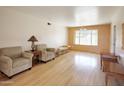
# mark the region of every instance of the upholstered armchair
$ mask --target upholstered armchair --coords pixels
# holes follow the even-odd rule
[[[36,45],[36,50],[41,51],[41,55],[39,56],[39,60],[46,62],[50,60],[55,59],[55,49],[53,48],[47,48],[47,45],[45,44],[38,44],[40,45]]]
[[[33,55],[29,53],[25,52],[23,52],[21,47],[10,47],[6,48],[1,48],[0,51],[0,71],[4,73],[6,75],[11,78],[12,76],[16,74],[32,67],[32,59]]]

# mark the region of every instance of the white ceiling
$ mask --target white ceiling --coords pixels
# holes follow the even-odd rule
[[[110,23],[112,20],[114,16],[115,14],[116,16],[117,11],[118,11],[122,8],[124,7],[118,6],[95,6],[97,7],[93,6],[77,6],[79,7],[73,6],[27,6],[29,7],[23,6],[17,6],[19,7],[15,6],[17,7],[7,7],[24,13],[25,13],[29,14],[33,16],[40,17],[38,18],[46,17],[50,19],[58,18],[59,20],[59,18],[65,21],[66,21],[66,25],[70,26],[81,25],[88,25],[95,24]]]

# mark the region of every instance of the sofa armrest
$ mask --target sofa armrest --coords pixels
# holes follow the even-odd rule
[[[6,69],[12,68],[12,59],[10,57],[6,56],[0,56],[0,68],[8,68]]]
[[[32,53],[24,52],[23,51],[22,56],[29,59],[32,59],[33,55]]]

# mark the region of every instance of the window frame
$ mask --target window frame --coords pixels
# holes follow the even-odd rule
[[[86,46],[98,46],[99,43],[98,42],[99,34],[98,33],[98,29],[79,29],[81,30],[77,30],[75,31],[74,38],[74,45]],[[80,37],[81,39],[80,34],[82,32],[79,32],[83,30],[85,31],[88,30],[86,31],[91,31],[91,44],[81,44],[80,41]],[[93,38],[92,40],[93,34],[92,36],[93,32],[93,31],[97,31],[97,44],[95,45],[92,43],[92,42]],[[78,31],[79,33],[79,44],[76,44],[76,41],[75,43],[76,39],[76,32]]]

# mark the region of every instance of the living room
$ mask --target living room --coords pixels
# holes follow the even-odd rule
[[[30,57],[30,62],[32,62],[30,65],[18,68],[19,63],[15,64],[14,67],[17,69],[13,69],[14,60],[11,65],[7,58],[0,58],[1,66],[0,64],[1,69],[0,78],[0,85],[10,85],[8,86],[19,85],[30,86],[37,85],[35,86],[44,85],[86,85],[86,86],[90,85],[94,86],[98,85],[102,86],[106,85],[106,78],[105,80],[106,75],[112,74],[107,71],[109,66],[108,62],[102,62],[102,68],[104,68],[104,72],[101,68],[100,57],[104,57],[103,53],[109,53],[114,55],[114,57],[123,57],[123,51],[124,43],[122,33],[124,29],[124,19],[123,6],[0,6],[0,48],[1,56],[7,56],[14,55],[14,58],[12,56],[12,60],[15,58],[16,51],[26,52],[27,53],[22,55],[25,57]],[[115,72],[114,75],[108,79],[107,85],[118,85],[118,84],[112,77],[117,77]],[[123,67],[120,66],[121,64],[115,68],[121,73],[119,80],[123,80]],[[45,49],[54,52],[53,55],[43,49],[42,50],[45,44]],[[3,59],[7,60],[7,66],[2,62],[6,62]],[[13,49],[7,50],[4,48],[10,48],[14,47]],[[47,58],[43,55],[47,52]],[[83,35],[88,37],[83,39]],[[119,84],[119,85],[124,84],[124,81]],[[14,48],[18,46],[22,48],[16,48]],[[40,48],[37,47],[41,44]],[[15,51],[15,54],[12,52]],[[112,64],[114,68],[115,69],[114,65]],[[121,59],[123,62],[123,58]]]

